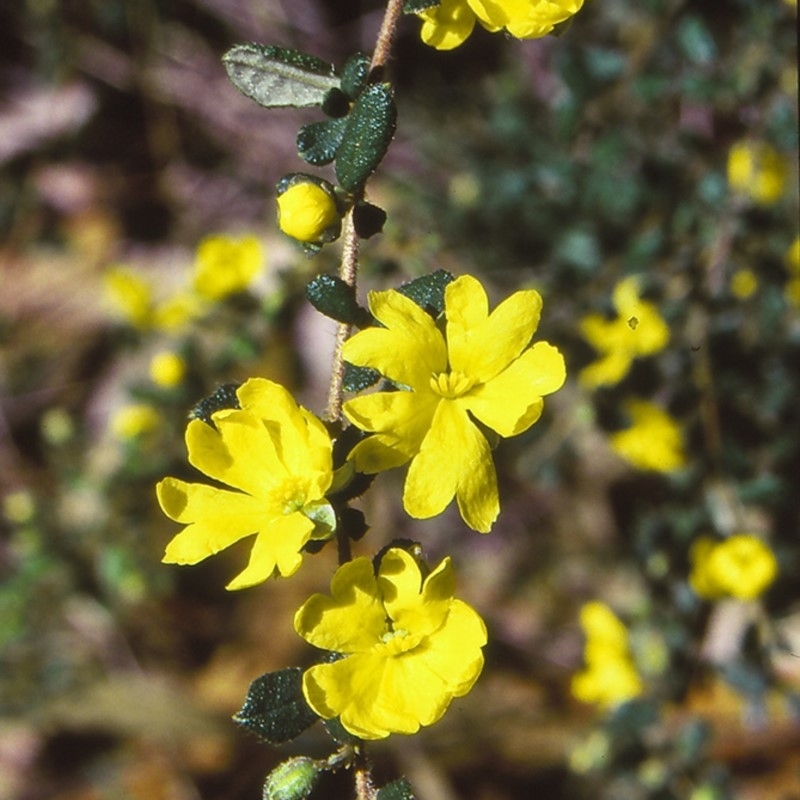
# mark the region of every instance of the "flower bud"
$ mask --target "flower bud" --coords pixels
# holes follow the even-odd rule
[[[305,800],[314,788],[319,776],[320,768],[316,761],[304,756],[291,758],[277,766],[266,778],[263,789],[263,800]]]
[[[278,185],[278,221],[280,229],[286,234],[302,243],[316,245],[336,239],[340,233],[341,219],[336,197],[332,187],[326,182],[301,173],[284,178]]]

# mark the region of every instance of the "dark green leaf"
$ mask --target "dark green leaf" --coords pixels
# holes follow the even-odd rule
[[[416,800],[412,788],[408,781],[404,777],[382,787],[378,790],[376,800]]]
[[[217,411],[225,409],[240,409],[239,399],[236,392],[241,384],[235,383],[228,383],[220,386],[209,396],[199,401],[192,409],[189,414],[190,419],[199,419],[208,424],[213,426],[212,415]]]
[[[350,107],[350,99],[344,92],[337,88],[333,88],[326,94],[322,104],[322,111],[330,117],[337,118],[345,117],[349,113]]]
[[[415,14],[428,8],[440,5],[441,0],[406,0],[402,11],[406,14]]]
[[[302,678],[303,670],[299,668],[289,668],[265,674],[251,682],[243,707],[233,718],[238,723],[260,738],[272,744],[281,744],[294,739],[319,719],[306,703],[302,691]]]
[[[439,316],[444,308],[444,300],[445,288],[454,279],[451,273],[444,270],[438,270],[432,273],[413,280],[398,287],[398,291],[415,302],[434,318]]]
[[[371,60],[370,56],[362,53],[357,53],[349,58],[342,69],[340,88],[351,100],[356,99],[361,93],[366,86],[370,68]]]
[[[347,118],[336,118],[308,124],[302,127],[298,134],[296,142],[298,153],[306,162],[316,166],[328,164],[335,158],[337,150],[341,144],[347,123]]]
[[[356,234],[363,239],[367,239],[381,232],[387,218],[386,212],[380,208],[364,201],[360,201],[353,207],[353,222]]]
[[[336,157],[335,168],[336,177],[343,188],[349,192],[355,192],[361,188],[369,176],[376,168],[384,156],[393,137],[396,125],[396,109],[389,84],[382,83],[368,86],[355,101],[350,114],[347,119],[347,127]]]
[[[359,392],[375,384],[381,377],[380,373],[372,368],[356,366],[346,362],[343,386],[345,391],[354,393]]]
[[[339,322],[351,325],[363,326],[370,323],[372,319],[368,312],[358,304],[355,295],[355,289],[337,276],[322,274],[311,280],[306,287],[306,295],[310,303],[323,314]]]
[[[264,107],[304,107],[321,105],[328,91],[338,86],[339,80],[334,74],[332,66],[317,58],[301,52],[280,47],[255,44],[236,45],[224,55],[222,60],[231,81],[238,90]]]
[[[346,730],[341,723],[338,717],[327,720],[323,720],[323,724],[326,730],[331,737],[335,741],[340,744],[356,744],[360,742],[358,738]]]

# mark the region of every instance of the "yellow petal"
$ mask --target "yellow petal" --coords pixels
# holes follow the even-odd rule
[[[156,486],[159,503],[166,515],[177,522],[188,523],[187,527],[168,544],[164,558],[165,563],[194,564],[226,548],[235,542],[258,531],[272,522],[272,516],[265,510],[260,502],[248,495],[199,484],[189,484],[174,478],[166,478]]]
[[[538,325],[542,306],[541,296],[534,290],[518,291],[504,301],[489,315],[487,297],[480,283],[470,276],[462,276],[446,287],[447,342],[451,368],[481,382],[489,381],[516,359],[529,343]]]
[[[298,634],[316,647],[336,652],[351,653],[371,649],[387,629],[385,616],[371,560],[361,557],[345,564],[338,569],[331,582],[331,597],[320,594],[313,595],[295,614],[294,627]]]
[[[441,4],[434,8],[428,9],[419,14],[424,21],[419,35],[426,44],[440,50],[450,50],[462,44],[471,35],[475,22],[475,16],[467,4],[465,0],[442,0]]]
[[[367,474],[373,474],[397,467],[406,463],[411,456],[405,453],[397,447],[397,441],[393,436],[377,434],[368,437],[360,442],[353,448],[348,456],[359,472]]]
[[[543,408],[542,396],[557,391],[565,382],[566,372],[563,356],[554,346],[541,341],[524,353],[494,379],[473,389],[461,402],[479,420],[502,436],[507,437],[521,433],[538,420]]]
[[[466,410],[454,401],[442,400],[438,406],[428,433],[421,445],[419,454],[412,460],[405,484],[403,500],[405,509],[414,518],[428,518],[442,512],[456,494],[462,518],[469,526],[481,532],[488,532],[499,511],[496,476],[489,446],[484,437],[468,417]]]
[[[402,385],[427,391],[431,375],[447,369],[447,352],[443,336],[436,326],[434,320],[414,302],[397,291],[389,290],[381,292],[369,292],[369,304],[371,312],[385,328],[373,327],[359,332],[345,343],[343,354],[347,361],[355,365],[372,367],[391,380]]]

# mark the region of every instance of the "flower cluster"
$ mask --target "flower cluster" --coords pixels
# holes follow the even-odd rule
[[[362,739],[381,739],[392,733],[410,734],[442,717],[452,699],[468,693],[484,666],[482,649],[487,640],[484,622],[470,606],[454,597],[454,573],[448,557],[425,577],[415,559],[407,551],[393,547],[383,555],[376,573],[371,560],[360,557],[341,566],[331,580],[331,596],[315,594],[298,610],[294,622],[297,632],[313,646],[344,655],[342,659],[310,667],[303,676],[303,691],[308,704],[321,718],[339,717],[344,728]]]
[[[248,536],[255,536],[248,565],[226,588],[240,589],[262,582],[276,572],[289,577],[301,566],[303,546],[312,538],[330,538],[334,521],[333,510],[324,498],[333,480],[331,439],[321,421],[296,403],[286,389],[266,379],[250,379],[236,391],[239,407],[213,412],[210,424],[194,418],[186,429],[186,442],[190,464],[213,479],[227,485],[231,490],[167,477],[157,485],[158,500],[167,517],[187,526],[167,545],[164,563],[194,564]]]
[[[603,357],[584,368],[579,375],[580,383],[589,389],[616,384],[627,375],[634,360],[639,357],[652,355],[664,349],[669,342],[669,328],[656,307],[640,297],[638,279],[634,276],[625,279],[616,285],[611,299],[618,316],[614,320],[607,320],[599,314],[589,314],[581,320],[580,329],[583,336]]]
[[[686,460],[684,450],[683,436],[680,427],[668,414],[652,403],[632,398],[623,404],[632,421],[631,426],[610,436],[609,440],[611,448],[620,456],[638,469],[662,472],[671,472],[684,466]]]
[[[596,704],[604,708],[612,707],[636,697],[642,693],[642,682],[630,655],[628,641],[628,632],[624,625],[608,606],[597,600],[583,605],[580,614],[580,621],[586,638],[584,650],[585,669],[573,676],[570,689],[574,697],[583,702]]]
[[[410,462],[403,495],[404,509],[414,518],[429,518],[442,512],[455,496],[464,522],[477,531],[488,532],[499,512],[497,481],[489,443],[476,421],[504,437],[520,434],[536,423],[543,411],[543,397],[558,390],[565,381],[564,359],[555,347],[543,341],[530,345],[541,315],[542,299],[535,290],[517,291],[489,314],[487,294],[475,277],[462,276],[445,287],[444,334],[430,315],[402,293],[392,290],[370,293],[368,306],[380,325],[359,332],[344,345],[344,356],[351,364],[373,368],[405,391],[381,391],[352,399],[344,404],[344,413],[353,424],[372,434],[356,446],[351,455],[359,472],[376,473]]]
[[[740,533],[717,542],[708,537],[702,537],[695,542],[691,550],[692,569],[690,577],[690,584],[696,593],[704,599],[715,600],[730,597],[746,600],[756,599],[771,585],[777,576],[778,566],[775,556],[769,546],[759,538],[749,533]]]
[[[584,0],[442,0],[442,2],[419,13],[423,23],[420,35],[425,43],[440,50],[449,50],[459,46],[470,36],[477,22],[491,32],[505,31],[520,39],[540,38],[553,32],[555,28],[571,19],[583,6]]]

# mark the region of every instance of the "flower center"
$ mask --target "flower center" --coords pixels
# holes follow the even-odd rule
[[[306,503],[307,493],[307,486],[305,481],[298,477],[294,476],[289,476],[280,484],[271,490],[270,497],[273,503],[281,508],[283,514],[288,515],[304,507]]]
[[[399,655],[413,649],[419,644],[420,640],[419,636],[412,635],[410,631],[400,628],[394,630],[390,629],[384,632],[380,639],[380,646],[387,655]]]
[[[444,398],[453,399],[466,394],[475,384],[475,379],[460,372],[442,372],[432,376],[430,380],[430,385],[433,392]]]

